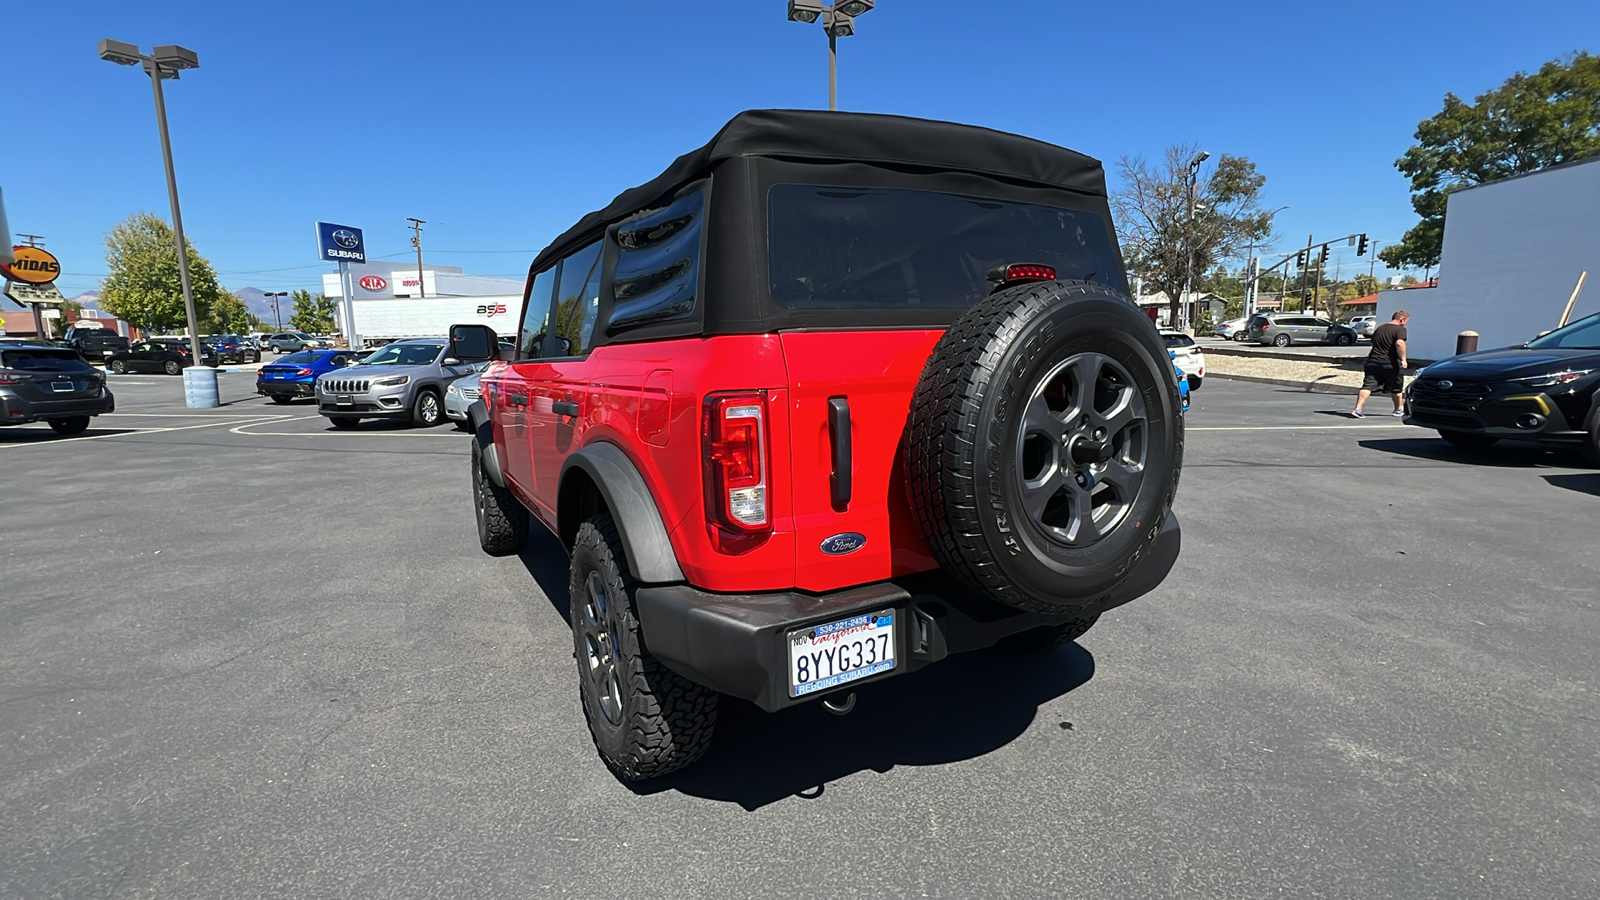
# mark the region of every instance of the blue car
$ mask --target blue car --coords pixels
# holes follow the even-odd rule
[[[1181,404],[1181,410],[1186,413],[1190,406],[1190,386],[1187,377],[1180,367],[1175,366],[1175,373],[1178,381]],[[1169,356],[1175,360],[1176,358],[1176,353],[1169,350]]]
[[[280,404],[286,404],[298,397],[315,397],[315,381],[319,375],[342,368],[367,356],[369,352],[332,349],[316,349],[296,352],[282,357],[272,363],[262,366],[258,373],[256,391]]]

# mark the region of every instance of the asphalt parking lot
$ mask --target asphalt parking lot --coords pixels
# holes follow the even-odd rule
[[[1600,895],[1600,614],[1593,524],[1600,513],[1600,475],[1566,454],[1508,446],[1472,455],[1389,418],[1345,419],[1348,398],[1210,378],[1194,398],[1179,502],[1186,544],[1176,569],[1158,591],[1108,615],[1076,645],[1030,659],[983,651],[864,688],[854,714],[836,719],[813,705],[775,716],[727,702],[711,757],[680,775],[631,790],[596,758],[579,711],[565,608],[565,560],[555,540],[538,533],[522,556],[494,560],[478,552],[469,504],[465,433],[369,425],[335,434],[309,405],[276,406],[252,395],[248,374],[223,374],[221,409],[185,410],[178,378],[113,378],[119,408],[78,439],[55,439],[44,425],[0,430],[6,513],[0,567],[0,897],[980,897],[1572,897]]]

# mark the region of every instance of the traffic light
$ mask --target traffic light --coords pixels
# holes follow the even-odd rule
[[[1366,234],[1361,234],[1358,239],[1357,250],[1357,256],[1361,256],[1365,254],[1368,248],[1368,238]]]
[[[1296,267],[1303,269],[1307,266],[1307,256],[1309,251],[1303,250],[1298,253],[1296,260]]]

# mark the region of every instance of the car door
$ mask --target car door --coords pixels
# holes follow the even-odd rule
[[[141,372],[150,371],[152,364],[154,350],[152,342],[145,341],[134,345],[130,348],[126,361],[126,369],[131,372]]]
[[[554,515],[539,508],[534,498],[535,485],[529,411],[531,402],[529,375],[550,356],[549,316],[552,296],[559,269],[559,264],[535,275],[528,292],[514,360],[497,372],[492,384],[496,394],[491,406],[496,442],[503,452],[500,462],[503,473],[519,496],[544,519],[554,522]]]
[[[1333,324],[1331,320],[1320,318],[1315,318],[1311,320],[1311,338],[1320,343],[1325,343],[1329,342],[1331,337],[1330,330]]]
[[[535,500],[554,514],[561,466],[568,454],[582,445],[585,415],[592,400],[590,383],[595,361],[589,351],[598,314],[602,253],[602,242],[596,241],[564,258],[558,269],[546,344],[551,356],[524,368],[530,400],[525,413],[528,424]]]

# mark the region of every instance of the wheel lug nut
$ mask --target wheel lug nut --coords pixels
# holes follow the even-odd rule
[[[1100,440],[1104,439],[1106,432],[1105,428],[1096,428],[1093,434],[1094,440]]]

